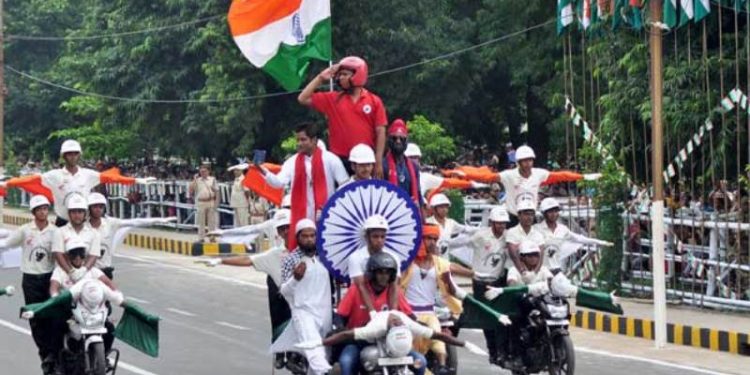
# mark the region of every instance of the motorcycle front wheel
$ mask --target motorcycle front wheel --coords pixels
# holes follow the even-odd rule
[[[575,356],[574,347],[571,338],[565,334],[554,338],[553,341],[553,349],[555,352],[556,361],[550,364],[549,373],[551,375],[572,375],[575,371]]]
[[[105,375],[106,371],[106,361],[104,345],[102,342],[96,342],[89,345],[88,353],[89,359],[89,369],[88,374],[93,375]]]

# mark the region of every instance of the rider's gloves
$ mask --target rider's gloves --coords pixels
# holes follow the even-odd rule
[[[214,267],[222,263],[220,258],[212,258],[210,259],[200,259],[196,260],[196,263],[202,263],[210,267]]]
[[[578,291],[578,288],[572,284],[570,280],[562,273],[558,273],[558,274],[554,276],[551,282],[550,288],[552,292],[555,296],[566,297],[571,297],[576,295]]]
[[[548,285],[546,281],[542,281],[542,282],[533,283],[528,285],[528,293],[534,296],[540,296],[548,293],[549,289]]]
[[[490,301],[496,299],[499,295],[503,294],[504,290],[503,288],[487,286],[487,290],[484,294],[485,298]]]
[[[88,270],[84,267],[79,268],[75,269],[70,273],[70,276],[73,282],[76,282],[83,278],[86,274]]]

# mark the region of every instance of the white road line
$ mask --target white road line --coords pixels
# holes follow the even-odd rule
[[[246,327],[245,327],[222,321],[216,321],[215,324],[231,328],[244,331],[248,331],[251,329]]]
[[[196,315],[196,314],[186,311],[170,307],[165,310],[170,311],[177,314],[190,317],[195,317]]]
[[[643,362],[666,367],[697,372],[705,374],[716,375],[726,375],[726,373],[719,372],[691,366],[677,364],[664,361],[628,355],[618,354],[608,352],[584,347],[575,347],[575,351],[586,353],[616,358],[636,361]]]
[[[122,368],[123,369],[136,374],[141,375],[159,375],[154,373],[119,360],[118,369]],[[0,320],[0,325],[22,334],[30,336],[31,334],[30,330],[1,319]]]
[[[234,284],[248,286],[264,290],[266,290],[267,286],[263,284],[255,283],[228,277],[217,275],[209,272],[205,272],[183,266],[167,264],[160,262],[150,260],[143,257],[126,255],[116,254],[114,256],[156,265],[165,268],[177,269],[182,271],[200,275],[214,279]]]
[[[476,345],[466,340],[465,344],[465,348],[470,351],[470,352],[480,356],[488,356],[488,353]]]
[[[131,300],[140,304],[150,304],[150,302],[149,301],[134,297],[131,295],[129,295],[125,298]]]

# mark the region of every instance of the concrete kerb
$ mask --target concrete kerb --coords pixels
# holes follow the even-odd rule
[[[164,237],[156,235],[137,233],[129,233],[124,240],[125,245],[146,249],[189,256],[207,256],[230,255],[237,255],[250,253],[243,244],[207,243],[195,242]],[[3,217],[3,223],[9,225],[20,226],[32,221],[30,216],[11,215],[5,214]]]

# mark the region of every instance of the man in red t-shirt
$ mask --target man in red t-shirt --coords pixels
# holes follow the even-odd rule
[[[386,127],[388,123],[385,107],[380,97],[364,88],[368,75],[368,68],[366,62],[359,57],[349,56],[318,74],[303,90],[298,97],[298,101],[303,105],[311,107],[326,116],[328,123],[330,151],[340,158],[351,175],[351,166],[348,160],[349,153],[354,146],[361,143],[368,145],[376,151],[376,162],[374,174],[377,178],[382,178],[383,174],[382,163],[386,141]],[[343,91],[315,92],[317,88],[332,79],[336,82]]]
[[[367,263],[366,280],[366,288],[376,311],[394,310],[388,304],[389,288],[394,287],[392,283],[396,280],[398,263],[391,255],[384,252],[379,252],[370,256]],[[364,303],[358,287],[351,286],[337,308],[334,317],[334,325],[339,328],[353,329],[363,327],[370,321],[371,315]],[[356,374],[359,366],[359,353],[364,344],[359,343],[345,345],[339,357],[339,362],[342,375]],[[401,290],[398,290],[398,305],[396,309],[416,320],[411,308]]]

